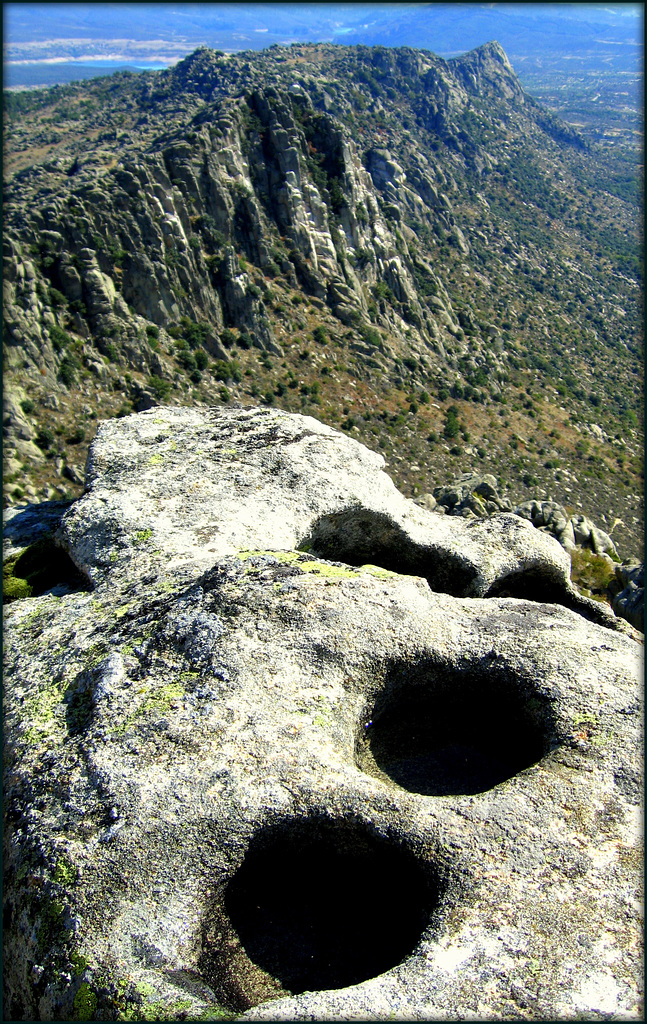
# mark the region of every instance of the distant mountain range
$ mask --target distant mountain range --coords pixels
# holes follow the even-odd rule
[[[502,45],[522,78],[527,64],[535,70],[542,59],[585,61],[582,70],[635,71],[642,56],[641,5],[557,4],[271,4],[5,4],[5,61],[38,60],[44,57],[75,58],[84,53],[109,54],[129,63],[150,57],[151,47],[168,60],[174,60],[200,45],[227,50],[262,49],[276,42],[286,46],[293,42],[335,42],[350,45],[417,46],[447,57],[462,53],[495,39]],[[29,84],[24,67],[20,83],[10,63],[7,84]]]

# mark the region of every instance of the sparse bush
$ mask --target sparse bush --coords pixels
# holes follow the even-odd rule
[[[66,387],[70,387],[76,382],[78,369],[80,364],[73,356],[65,355],[59,367],[58,377]]]
[[[49,327],[49,334],[52,345],[55,351],[59,353],[69,345],[71,344],[72,339],[65,331],[55,324],[51,324]]]
[[[446,413],[446,420],[443,432],[445,438],[449,440],[456,438],[460,431],[460,425],[458,419],[458,408],[454,405],[449,407]]]
[[[55,307],[62,307],[67,305],[67,300],[64,294],[54,287],[49,287],[49,297],[51,305]]]
[[[571,554],[571,581],[581,589],[588,591],[592,594],[604,594],[615,575],[615,570],[602,555],[598,555],[587,549],[575,549]]]
[[[239,364],[234,360],[227,361],[221,360],[217,360],[214,365],[212,372],[216,380],[227,382],[231,381],[238,382],[242,381],[242,372]]]
[[[167,398],[172,388],[171,382],[156,375],[151,375],[148,380],[148,386],[158,400],[161,401]]]
[[[196,362],[194,354],[187,349],[176,350],[177,354],[176,356],[180,364],[187,372],[191,372],[196,369]]]
[[[324,327],[320,325],[313,330],[313,338],[316,343],[323,345],[327,343],[328,339],[326,331]]]
[[[35,442],[43,451],[47,451],[54,442],[55,436],[52,430],[46,427],[43,427],[39,429],[35,438]]]

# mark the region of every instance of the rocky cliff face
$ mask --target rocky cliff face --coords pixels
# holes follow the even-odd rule
[[[76,503],[8,511],[5,552],[51,570],[33,596],[11,603],[5,617],[5,1009],[11,1019],[211,1019],[216,1016],[279,1020],[488,1018],[569,1019],[639,1018],[640,701],[638,633],[570,586],[568,555],[555,540],[514,514],[473,521],[429,512],[398,494],[375,453],[313,419],[266,409],[206,410],[167,408],[105,422],[91,448],[84,496]]]
[[[451,445],[430,448],[449,399],[460,402],[466,459],[488,459],[521,489],[527,476],[564,504],[580,486],[593,506],[582,511],[618,518],[617,538],[636,537],[633,496],[633,472],[640,391],[636,346],[636,290],[631,278],[629,240],[636,229],[631,203],[602,192],[616,186],[602,158],[524,94],[501,48],[494,42],[451,62],[408,48],[305,46],[228,56],[201,48],[164,75],[125,76],[49,92],[8,125],[4,233],[5,364],[9,406],[5,413],[6,480],[19,498],[45,480],[44,497],[78,491],[85,448],[95,428],[92,417],[148,408],[157,403],[225,402],[231,392],[243,402],[321,404],[314,412],[390,452],[390,419],[397,419],[400,484],[428,491],[449,478]],[[604,468],[593,488],[580,482],[578,443],[591,443]],[[528,438],[542,423],[556,434],[534,451]],[[520,420],[492,421],[506,401]],[[556,469],[561,458],[573,473],[569,480]],[[598,384],[605,379],[609,401],[602,402]],[[578,413],[569,424],[564,404]],[[437,476],[417,483],[416,472]],[[366,394],[351,394],[360,381]]]

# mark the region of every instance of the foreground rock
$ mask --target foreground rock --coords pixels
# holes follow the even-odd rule
[[[517,517],[502,515],[477,524],[438,516],[404,500],[381,470],[382,459],[310,418],[257,410],[199,412],[163,409],[104,424],[90,453],[86,495],[60,515],[59,539],[92,588],[17,600],[6,610],[5,1005],[9,1019],[208,1019],[222,1007],[251,1019],[494,1019],[639,1018],[640,648],[632,628],[576,596],[568,581],[568,557],[557,543]],[[30,538],[15,509],[9,515],[13,554]]]

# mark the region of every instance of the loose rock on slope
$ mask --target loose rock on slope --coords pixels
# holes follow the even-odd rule
[[[13,602],[6,614],[5,1008],[14,1019],[200,1018],[222,1005],[251,1019],[483,1019],[638,1018],[640,774],[639,646],[632,628],[577,597],[568,580],[568,557],[556,542],[514,515],[474,523],[433,515],[402,498],[381,470],[382,458],[307,417],[262,410],[155,410],[103,424],[88,459],[86,494],[63,514],[57,537],[95,589]],[[9,512],[13,547],[20,545],[20,509]]]

